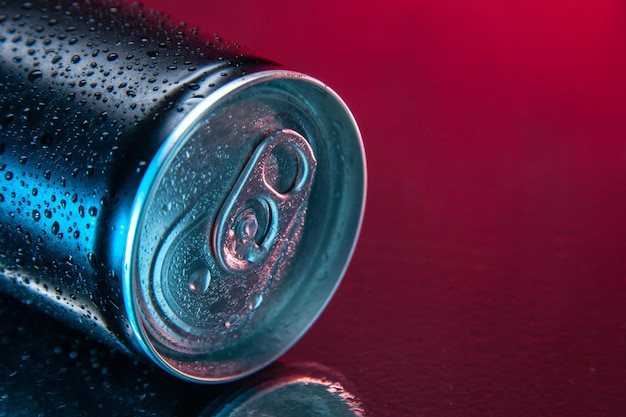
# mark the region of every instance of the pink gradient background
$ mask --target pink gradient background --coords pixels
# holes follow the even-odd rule
[[[144,4],[223,38],[239,42],[257,55],[268,57],[325,81],[347,101],[361,127],[369,164],[368,204],[361,238],[344,283],[316,325],[281,361],[316,361],[338,370],[353,382],[370,415],[409,416],[617,416],[626,414],[626,4],[619,1],[406,1],[271,1],[144,0]]]

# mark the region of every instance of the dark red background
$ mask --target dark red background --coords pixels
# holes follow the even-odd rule
[[[369,163],[368,205],[360,241],[346,279],[321,319],[282,362],[316,361],[336,369],[353,382],[370,415],[431,416],[625,415],[626,411],[626,72],[626,5],[620,1],[535,0],[513,1],[356,1],[144,0],[145,4],[228,40],[237,41],[255,53],[325,81],[347,101],[361,127]]]

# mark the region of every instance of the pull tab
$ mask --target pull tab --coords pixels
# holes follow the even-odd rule
[[[219,212],[213,230],[212,241],[213,249],[218,265],[226,271],[237,273],[242,273],[261,263],[275,245],[288,242],[282,242],[295,222],[300,218],[299,213],[305,210],[305,203],[312,183],[317,162],[308,141],[295,131],[285,129],[274,132],[259,144],[247,163]]]

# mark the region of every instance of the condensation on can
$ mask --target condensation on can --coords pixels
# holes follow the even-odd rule
[[[294,344],[321,312],[343,275],[360,228],[365,194],[365,161],[358,129],[347,107],[333,91],[315,79],[245,53],[216,37],[208,39],[139,5],[114,2],[7,2],[0,9],[0,288],[128,352],[143,353],[171,373],[191,381],[218,382],[240,378],[269,363]]]

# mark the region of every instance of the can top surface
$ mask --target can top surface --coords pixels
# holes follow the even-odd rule
[[[182,378],[202,382],[223,382],[240,378],[270,363],[297,341],[321,312],[336,288],[351,256],[362,219],[365,195],[365,159],[358,129],[347,107],[333,91],[308,76],[289,71],[273,70],[246,75],[225,85],[201,101],[171,133],[148,166],[133,206],[124,262],[124,302],[138,345],[163,368]]]

